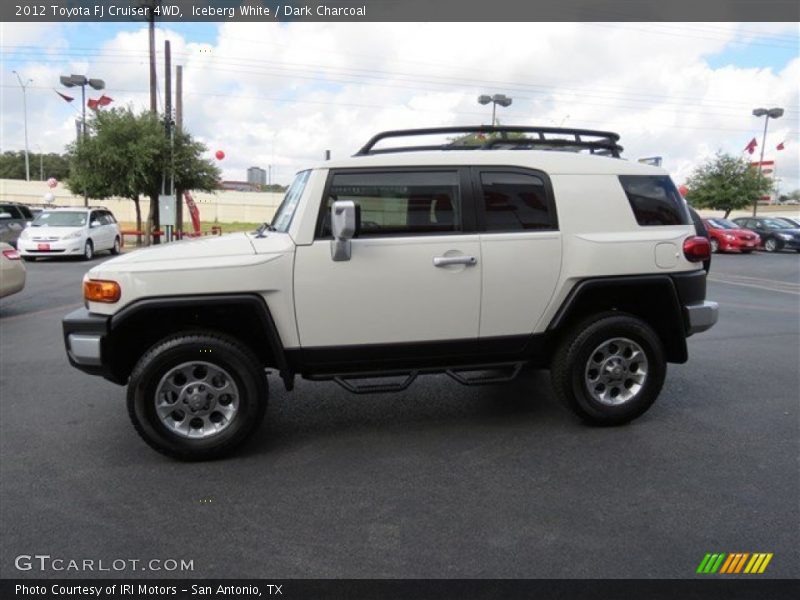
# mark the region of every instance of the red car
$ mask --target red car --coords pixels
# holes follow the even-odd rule
[[[760,238],[758,234],[752,231],[740,228],[737,224],[732,221],[725,219],[714,218],[703,220],[709,235],[712,252],[717,252],[738,251],[742,253],[750,253],[756,249],[760,244]]]

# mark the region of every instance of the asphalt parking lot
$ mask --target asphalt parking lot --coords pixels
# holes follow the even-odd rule
[[[87,263],[62,261],[29,263],[26,290],[0,303],[0,577],[72,577],[91,573],[16,570],[13,559],[20,554],[45,554],[66,559],[192,559],[193,572],[105,572],[102,576],[294,577],[691,578],[706,552],[770,552],[775,554],[764,577],[800,577],[798,430],[800,375],[800,259],[796,253],[714,256],[707,296],[721,303],[720,322],[711,331],[689,339],[690,362],[671,366],[662,395],[651,411],[629,426],[605,429],[584,427],[555,402],[546,372],[529,372],[511,384],[465,389],[441,375],[421,379],[404,394],[353,396],[334,385],[299,381],[293,394],[273,382],[266,423],[244,450],[228,460],[198,464],[177,463],[152,451],[136,435],[125,410],[123,388],[83,374],[67,365],[59,319],[80,304],[80,280]]]

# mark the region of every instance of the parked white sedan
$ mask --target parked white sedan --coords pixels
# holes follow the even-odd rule
[[[108,250],[113,254],[119,254],[121,245],[121,235],[119,227],[111,212],[103,208],[70,207],[43,210],[19,236],[17,246],[23,259],[32,261],[35,257],[54,256],[82,256],[89,261],[97,252]]]
[[[26,270],[20,258],[19,252],[10,245],[4,242],[0,242],[0,298],[13,294],[22,290],[24,287],[26,279]]]

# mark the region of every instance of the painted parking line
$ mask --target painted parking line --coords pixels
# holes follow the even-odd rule
[[[783,284],[779,282],[771,285],[751,283],[747,283],[739,281],[733,281],[709,276],[707,279],[712,282],[735,286],[752,288],[762,290],[783,293],[800,296],[800,287],[796,287],[792,284]],[[777,287],[781,285],[789,286],[787,288]]]

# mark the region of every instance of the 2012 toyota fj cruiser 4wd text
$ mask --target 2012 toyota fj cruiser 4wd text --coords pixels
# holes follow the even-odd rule
[[[181,459],[207,459],[231,451],[256,430],[266,411],[268,369],[275,370],[290,391],[296,375],[313,380],[333,380],[356,394],[404,390],[420,374],[445,373],[465,385],[511,380],[525,364],[550,369],[556,395],[584,421],[607,425],[625,423],[646,412],[661,390],[668,364],[687,361],[686,336],[710,328],[717,320],[717,304],[705,301],[706,275],[700,263],[710,255],[708,239],[696,235],[685,204],[665,170],[620,159],[617,133],[536,127],[465,127],[385,132],[374,137],[355,156],[299,172],[271,222],[254,231],[136,251],[92,267],[83,280],[86,307],[64,317],[63,327],[68,359],[77,368],[127,386],[128,412],[138,432],[154,449]],[[444,143],[381,148],[385,139],[434,135]]]

